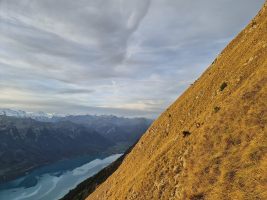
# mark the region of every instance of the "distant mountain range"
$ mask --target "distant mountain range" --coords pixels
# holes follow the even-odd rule
[[[7,109],[1,109],[0,112],[0,176],[0,183],[17,177],[36,167],[63,159],[86,155],[121,153],[138,140],[150,125],[153,120],[142,118],[135,118],[131,119],[127,118],[112,116],[93,116],[89,115],[69,116],[63,116],[48,114],[42,112],[36,113],[28,113],[24,111]]]
[[[20,110],[5,108],[0,108],[0,115],[3,115],[12,117],[25,118],[29,118],[34,119],[40,121],[51,121],[48,119],[52,119],[54,117],[63,117],[66,115],[54,114],[46,113],[41,111],[39,112],[28,112]]]

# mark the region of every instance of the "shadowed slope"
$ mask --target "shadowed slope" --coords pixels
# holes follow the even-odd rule
[[[189,199],[195,200],[200,199],[267,199],[266,187],[267,183],[266,177],[267,173],[267,135],[266,127],[267,121],[267,3],[253,21],[233,40],[199,79],[172,105],[157,119],[123,162],[116,172],[101,185],[86,199],[113,200],[126,200]]]

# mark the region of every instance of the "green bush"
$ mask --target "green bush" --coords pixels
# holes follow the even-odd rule
[[[228,84],[225,82],[223,82],[220,87],[220,91],[222,91],[226,88]]]

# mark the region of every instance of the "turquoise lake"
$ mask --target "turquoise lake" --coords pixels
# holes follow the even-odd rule
[[[57,200],[65,195],[70,190],[76,187],[79,183],[92,176],[111,163],[120,157],[123,154],[116,154],[105,157],[99,157],[87,156],[68,160],[62,161],[36,169],[24,176],[17,179],[4,184],[0,185],[0,200]]]

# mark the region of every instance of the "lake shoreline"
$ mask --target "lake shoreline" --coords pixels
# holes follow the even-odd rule
[[[0,186],[0,199],[11,199],[18,200],[30,199],[38,200],[36,199],[45,200],[58,199],[63,197],[65,195],[72,189],[73,189],[81,182],[97,173],[105,167],[119,158],[123,154],[114,154],[104,157],[106,156],[102,154],[97,157],[90,157],[90,161],[88,161],[89,157],[76,159],[71,160],[58,162],[55,164],[49,165],[35,170],[28,174],[24,176],[9,182]],[[40,195],[36,197],[37,193]]]

